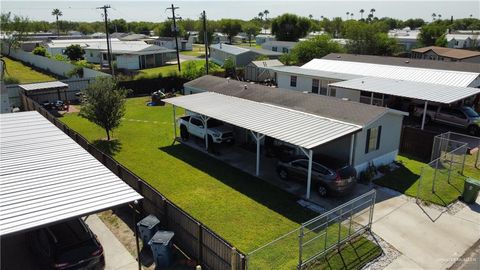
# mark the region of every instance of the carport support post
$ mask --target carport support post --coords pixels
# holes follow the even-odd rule
[[[301,147],[300,148],[305,155],[309,158],[308,165],[307,184],[306,199],[309,199],[310,197],[311,181],[312,163],[313,156],[313,152],[310,148],[308,151],[305,149]]]
[[[261,139],[263,139],[265,135],[260,135],[260,133],[251,131],[252,136],[255,138],[256,142],[256,176],[259,176],[260,164],[260,143]]]
[[[356,134],[352,134],[351,139],[350,149],[349,162],[350,165],[353,166],[354,154],[355,135]]]
[[[374,94],[372,91],[371,94],[370,104],[373,105],[373,102]]]
[[[424,128],[426,118],[427,108],[428,102],[426,101],[425,100],[423,114],[422,119],[421,130],[425,129]]]
[[[137,255],[138,269],[141,270],[142,267],[140,259],[140,252],[139,239],[139,234],[137,224],[137,208],[138,202],[136,199],[133,204],[133,212],[134,222],[133,226],[134,226],[135,239],[136,241]]]
[[[176,107],[177,106],[173,105],[173,122],[174,136],[174,140],[178,139],[177,138],[176,123]]]
[[[208,128],[207,123],[210,118],[206,116],[202,115],[201,118],[204,123],[205,140],[205,145],[207,152],[209,147],[208,142],[208,134],[207,132]]]

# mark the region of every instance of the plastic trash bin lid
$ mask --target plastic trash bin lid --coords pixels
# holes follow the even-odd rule
[[[154,235],[149,242],[149,246],[150,245],[154,243],[157,244],[161,244],[168,245],[171,240],[174,236],[174,232],[170,231],[157,231]]]
[[[480,187],[480,180],[479,180],[472,178],[467,178],[466,181],[467,182],[473,185]]]
[[[152,215],[148,215],[148,216],[144,218],[136,224],[139,226],[141,226],[148,227],[149,229],[153,229],[152,228],[160,223],[159,219],[156,216]]]

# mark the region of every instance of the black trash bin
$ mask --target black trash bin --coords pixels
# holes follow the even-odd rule
[[[144,218],[140,221],[137,224],[139,235],[145,247],[147,244],[153,236],[159,229],[160,223],[159,219],[156,216],[152,215],[148,215],[148,216]]]
[[[162,269],[168,267],[172,264],[172,239],[174,236],[174,232],[170,231],[157,231],[153,236],[148,243],[151,248],[156,267],[155,269]]]

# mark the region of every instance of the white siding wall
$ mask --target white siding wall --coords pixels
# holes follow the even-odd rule
[[[98,50],[89,49],[85,49],[85,54],[84,56],[86,61],[90,63],[100,64],[102,61],[102,53]]]
[[[139,56],[137,55],[118,55],[116,59],[117,67],[119,68],[132,70],[136,70],[140,69]]]
[[[360,91],[346,89],[344,88],[334,87],[336,90],[336,97],[339,98],[346,98],[351,101],[360,102]],[[329,89],[331,88],[330,86]]]
[[[354,164],[358,171],[362,171],[367,167],[369,162],[373,161],[376,166],[389,163],[395,160],[399,148],[403,117],[404,116],[391,113],[388,113],[373,123],[369,125],[356,135]],[[378,150],[375,150],[368,153],[365,153],[367,130],[374,127],[377,127],[382,126],[380,141],[380,146]]]

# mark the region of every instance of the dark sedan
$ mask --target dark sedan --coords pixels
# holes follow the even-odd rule
[[[329,168],[316,162],[312,162],[312,187],[316,189],[321,196],[334,195],[342,195],[350,193],[353,189],[356,183],[356,170],[351,166],[345,166],[335,170]],[[308,159],[304,158],[296,158],[289,161],[280,161],[277,166],[277,172],[280,178],[284,180],[294,180],[306,183],[308,171]]]
[[[38,259],[39,264],[45,269],[90,269],[95,270],[104,269],[105,265],[105,261],[102,247],[94,234],[80,218],[56,224],[30,232],[27,236],[31,246],[32,251],[34,252]]]

